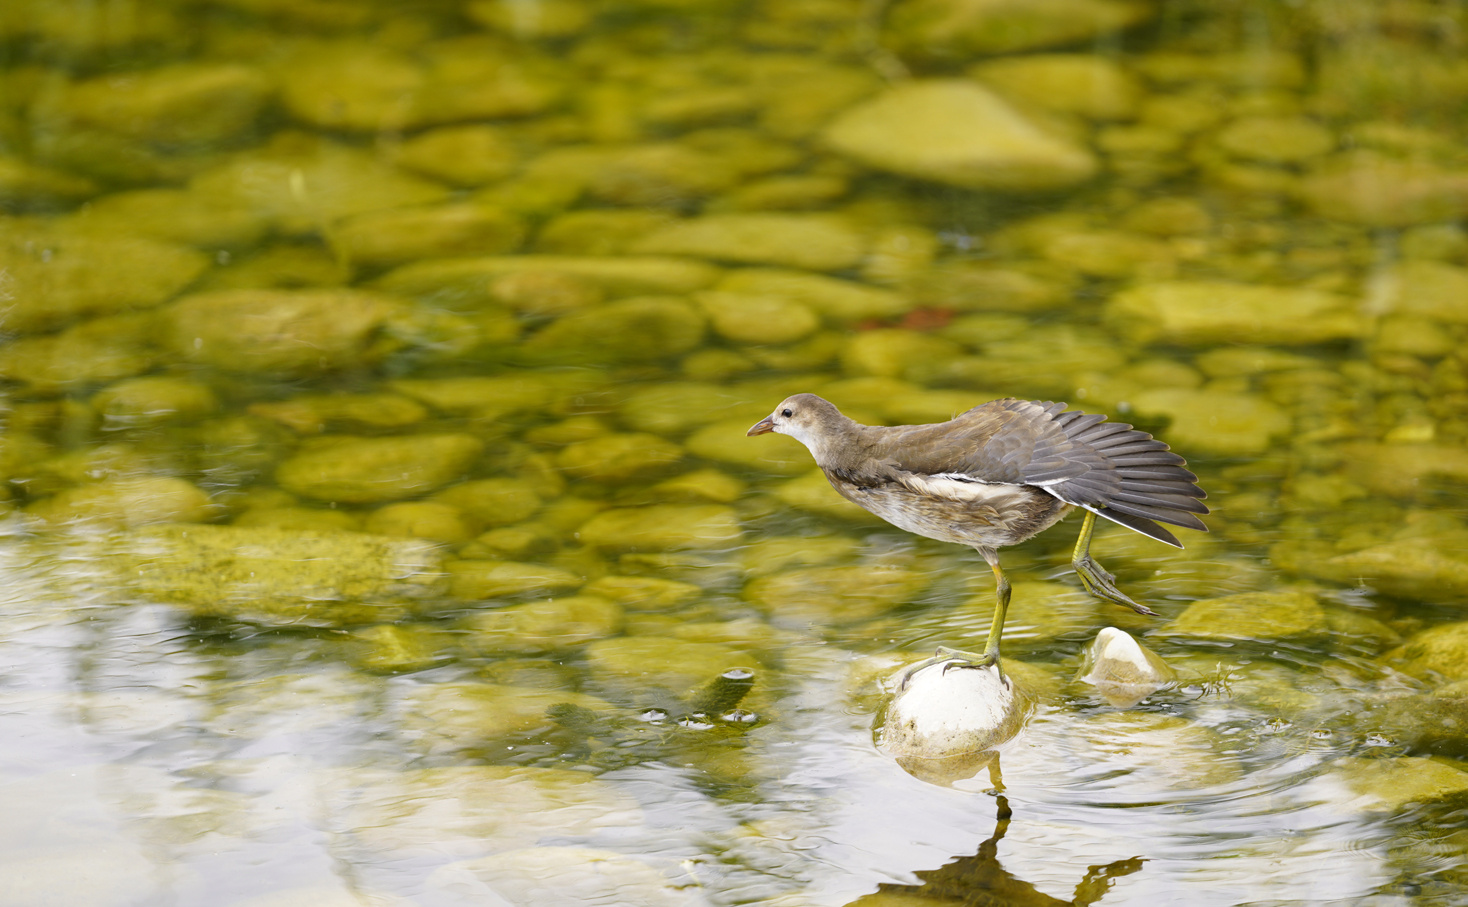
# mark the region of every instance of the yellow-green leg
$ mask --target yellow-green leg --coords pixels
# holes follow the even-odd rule
[[[999,563],[996,550],[979,547],[979,551],[991,568],[996,580],[996,604],[985,648],[982,654],[965,651],[944,646],[938,648],[934,656],[910,666],[901,673],[899,680],[899,689],[904,689],[912,676],[927,667],[940,663],[944,663],[944,671],[954,668],[976,668],[993,667],[1001,680],[1007,685],[1000,662],[1000,642],[1011,595],[1011,586]]]
[[[1155,615],[1154,611],[1134,601],[1120,591],[1114,584],[1115,577],[1099,565],[1090,555],[1089,549],[1096,516],[1087,509],[1073,555],[1073,568],[1087,591],[1098,597],[1128,607],[1141,614]]]

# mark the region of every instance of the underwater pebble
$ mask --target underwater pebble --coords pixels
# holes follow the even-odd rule
[[[281,463],[274,474],[279,486],[292,493],[317,500],[356,503],[388,502],[430,492],[462,476],[481,456],[485,447],[479,439],[463,434],[424,434],[377,438],[326,436],[319,445],[305,449]]]

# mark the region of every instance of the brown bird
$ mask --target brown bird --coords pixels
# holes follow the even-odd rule
[[[1067,410],[1063,403],[1003,399],[983,404],[942,423],[887,427],[862,425],[843,415],[833,404],[811,393],[790,396],[746,433],[751,436],[772,432],[790,435],[806,445],[834,489],[843,497],[902,529],[933,539],[971,546],[985,559],[996,577],[996,608],[983,654],[941,647],[935,656],[906,669],[901,682],[928,665],[948,661],[947,667],[994,667],[998,671],[1000,640],[1011,590],[998,559],[997,548],[1019,543],[1056,524],[1077,506],[1087,510],[1071,563],[1084,586],[1092,594],[1147,615],[1156,614],[1116,589],[1114,578],[1091,557],[1089,547],[1096,515],[1181,549],[1180,541],[1160,523],[1208,531],[1197,515],[1209,513],[1196,477],[1165,443],[1129,425],[1106,421],[1106,416]]]

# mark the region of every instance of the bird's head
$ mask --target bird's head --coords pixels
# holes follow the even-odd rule
[[[770,415],[750,428],[746,434],[750,436],[774,432],[788,435],[800,441],[813,451],[819,446],[823,436],[822,427],[842,417],[835,406],[813,394],[804,393],[794,395],[781,402]]]

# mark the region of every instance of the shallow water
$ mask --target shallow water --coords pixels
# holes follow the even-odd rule
[[[1459,112],[1468,92],[1456,9],[1320,2],[1286,6],[1080,2],[1053,15],[982,21],[977,3],[278,3],[268,0],[60,6],[23,0],[0,13],[0,369],[5,405],[0,603],[0,905],[561,904],[1452,904],[1468,900],[1467,506],[1468,164]],[[1155,431],[1189,459],[1215,511],[1181,552],[1116,527],[1099,528],[1093,553],[1157,619],[1090,599],[1069,569],[1076,519],[1001,555],[1016,591],[1005,634],[1006,671],[1035,702],[1029,721],[986,768],[955,777],[915,777],[882,751],[878,730],[897,670],[945,643],[980,648],[991,617],[993,579],[976,554],[886,528],[835,498],[794,440],[743,433],[788,393],[818,391],[868,423],[933,422],[1000,395],[1063,400]],[[1122,708],[1075,679],[1085,646],[1107,625],[1134,633],[1178,671],[1178,682]],[[754,675],[739,701],[712,686],[733,667]]]

